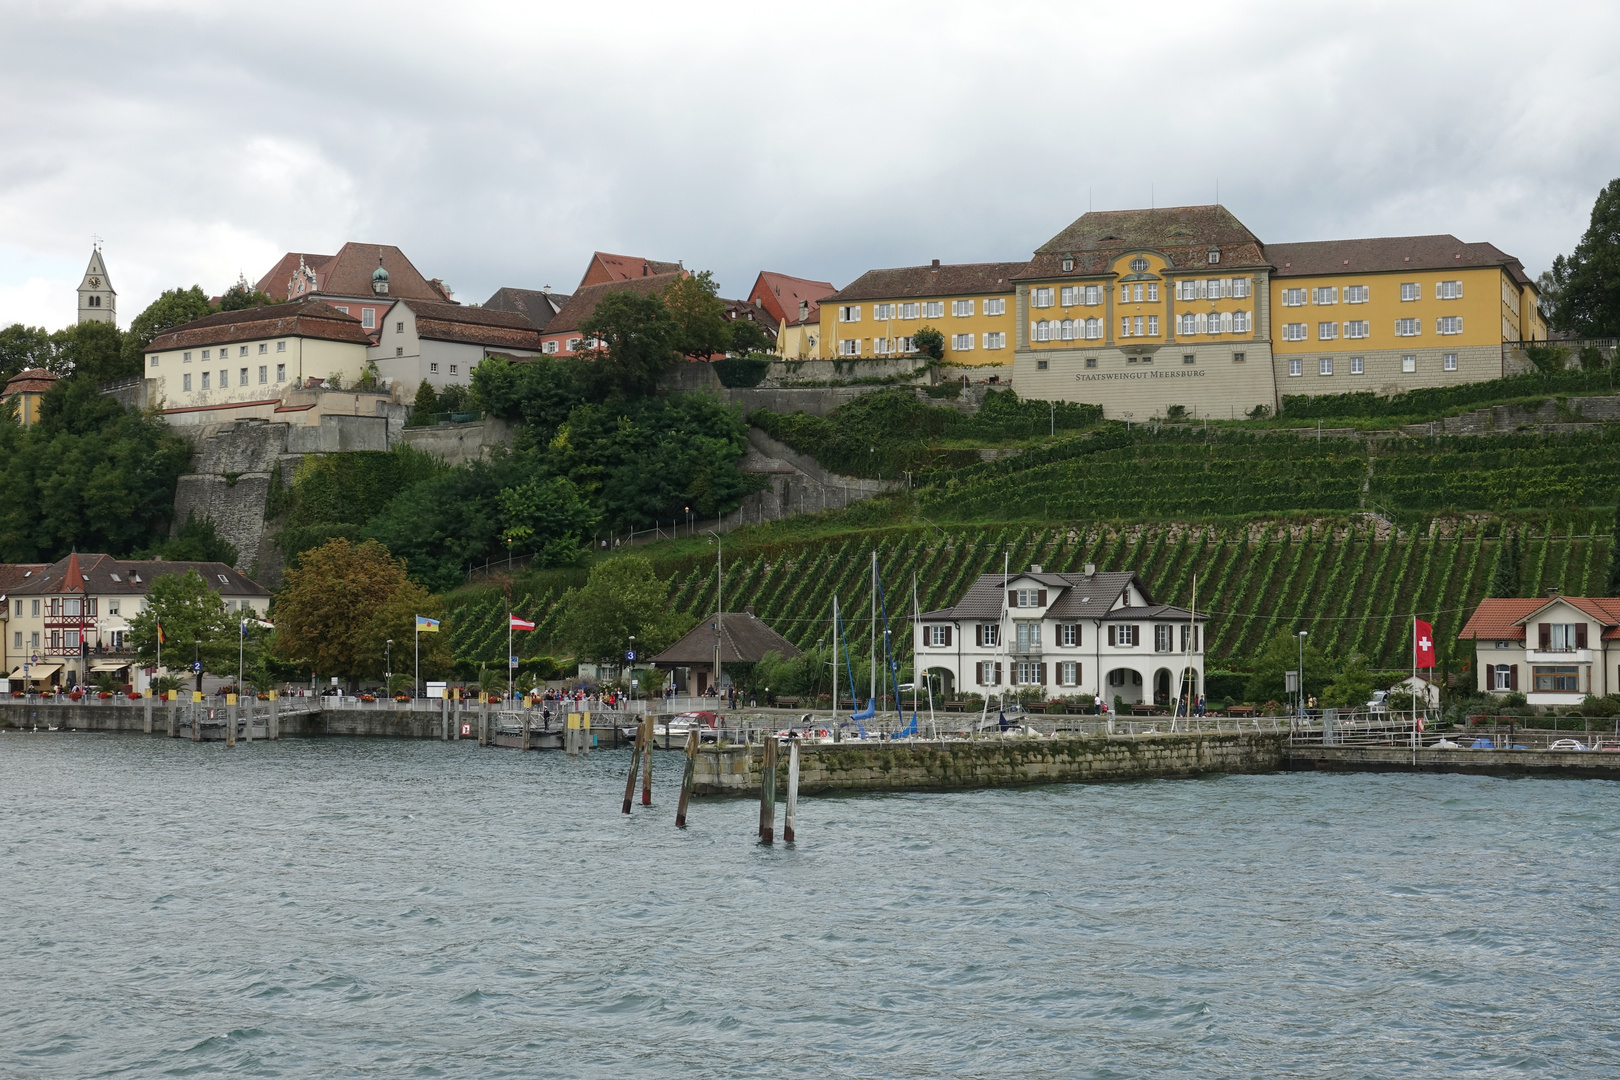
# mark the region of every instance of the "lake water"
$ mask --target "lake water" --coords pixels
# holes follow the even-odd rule
[[[960,793],[803,799],[797,846],[754,843],[757,803],[698,801],[684,833],[672,828],[678,757],[660,753],[654,808],[620,816],[626,750],[577,760],[433,742],[335,740],[219,745],[131,737],[4,733],[0,746],[0,1077],[198,1076],[387,1077],[1612,1077],[1620,1074],[1619,784],[1454,777],[1282,775]]]

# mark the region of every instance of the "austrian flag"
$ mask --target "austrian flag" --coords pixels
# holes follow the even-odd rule
[[[524,620],[514,615],[509,615],[509,629],[516,630],[531,631],[535,629],[536,623]]]
[[[1414,666],[1419,669],[1433,668],[1437,665],[1432,623],[1414,619]]]

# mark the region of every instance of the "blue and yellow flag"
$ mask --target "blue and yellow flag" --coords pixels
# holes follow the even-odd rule
[[[416,618],[416,630],[418,633],[427,632],[439,632],[440,624],[439,620],[429,618],[417,615]]]

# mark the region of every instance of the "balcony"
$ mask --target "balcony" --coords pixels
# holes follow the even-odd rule
[[[1594,662],[1595,654],[1593,649],[1530,649],[1526,648],[1526,662],[1533,665],[1565,665],[1590,664]]]

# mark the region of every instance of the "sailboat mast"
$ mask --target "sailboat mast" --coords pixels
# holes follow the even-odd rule
[[[836,659],[838,648],[838,599],[835,594],[833,599],[832,618],[832,695],[831,703],[832,709],[831,723],[836,731],[838,720],[838,711],[837,702],[838,692]]]
[[[869,652],[870,662],[870,679],[869,704],[875,705],[876,673],[875,654],[877,615],[877,557],[875,547],[872,553],[871,584],[871,620]]]

